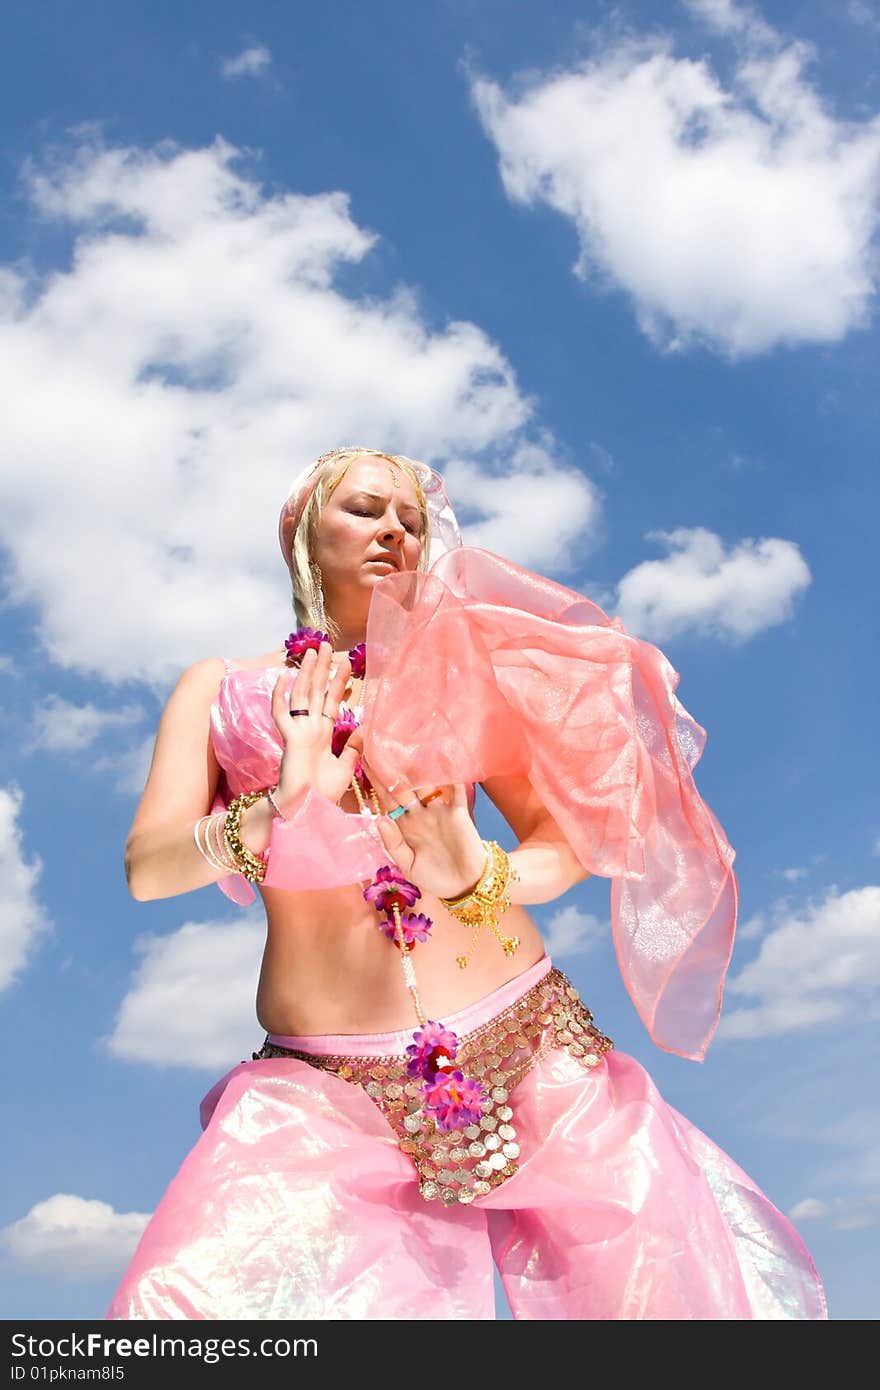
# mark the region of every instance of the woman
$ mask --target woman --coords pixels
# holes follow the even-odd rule
[[[727,1155],[664,1102],[641,1065],[613,1048],[564,976],[551,965],[526,905],[551,901],[594,872],[611,878],[614,940],[628,990],[658,1045],[700,1059],[716,1027],[737,908],[732,850],[690,777],[705,736],[673,695],[678,677],[657,649],[632,637],[584,598],[484,551],[464,548],[440,477],[423,464],[370,449],[346,448],[325,455],[300,475],[281,511],[280,541],[293,581],[298,630],[278,649],[242,662],[200,661],[183,674],[163,713],[148,781],[128,839],[126,865],[130,890],[139,901],[185,893],[214,881],[237,902],[251,901],[256,883],[266,906],[267,937],[256,1006],[265,1045],[216,1084],[202,1104],[203,1133],[155,1212],[109,1310],[110,1318],[493,1318],[493,1259],[516,1319],[810,1319],[827,1317],[821,1283],[797,1232]],[[518,844],[510,852],[482,839],[472,817],[476,781],[502,814]]]

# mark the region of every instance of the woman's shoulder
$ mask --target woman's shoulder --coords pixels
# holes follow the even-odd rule
[[[286,652],[276,649],[256,656],[242,657],[207,657],[198,659],[183,670],[177,683],[189,686],[216,685],[223,676],[234,670],[251,671],[258,671],[266,669],[276,669],[285,664]]]
[[[226,671],[237,670],[257,671],[267,669],[276,669],[286,664],[286,650],[277,648],[257,656],[245,657],[225,657],[220,659]]]
[[[258,672],[264,670],[278,670],[284,663],[285,653],[276,650],[251,657],[206,657],[198,659],[182,670],[168,699],[168,705],[172,710],[182,707],[211,705],[217,696],[225,677],[234,671]]]

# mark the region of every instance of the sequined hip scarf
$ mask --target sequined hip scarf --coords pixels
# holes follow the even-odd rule
[[[456,1066],[482,1082],[487,1093],[481,1119],[465,1128],[443,1132],[421,1109],[419,1082],[407,1078],[407,1059],[402,1050],[399,1055],[329,1055],[280,1045],[268,1038],[253,1060],[292,1056],[361,1087],[380,1109],[396,1135],[400,1149],[410,1157],[418,1174],[421,1196],[428,1201],[438,1200],[444,1204],[467,1203],[486,1194],[517,1172],[520,1149],[517,1140],[514,1090],[518,1082],[552,1050],[563,1049],[589,1072],[614,1044],[594,1026],[591,1014],[564,973],[554,966],[535,984],[485,1023],[461,1034]]]

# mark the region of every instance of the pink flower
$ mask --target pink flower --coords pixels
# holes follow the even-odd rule
[[[359,721],[352,710],[345,706],[341,705],[334,724],[331,743],[331,750],[335,757],[339,757],[345,746],[351,733],[359,727]]]
[[[456,1129],[461,1129],[480,1120],[482,1116],[485,1093],[481,1084],[475,1080],[464,1077],[460,1070],[450,1072],[439,1072],[421,1088],[424,1099],[422,1109],[428,1115],[433,1117],[439,1129],[445,1132]]]
[[[457,1051],[459,1041],[456,1034],[441,1023],[429,1021],[415,1031],[413,1044],[407,1047],[406,1054],[409,1059],[407,1066],[407,1074],[410,1078],[430,1081],[440,1072],[452,1069]]]
[[[411,949],[417,941],[422,942],[426,941],[430,930],[433,925],[432,920],[423,914],[406,913],[401,915],[400,919],[405,948]],[[395,923],[391,917],[378,923],[379,928],[393,944],[398,945]]]
[[[310,647],[319,650],[322,641],[329,641],[329,635],[323,632],[309,627],[296,629],[296,632],[290,634],[285,640],[288,662],[296,664]]]
[[[366,644],[362,642],[349,650],[348,655],[351,661],[351,673],[354,679],[359,679],[365,675],[366,661]]]
[[[421,894],[420,890],[390,865],[383,865],[378,870],[373,880],[363,892],[364,898],[380,912],[390,912],[395,905],[402,910],[412,907]]]

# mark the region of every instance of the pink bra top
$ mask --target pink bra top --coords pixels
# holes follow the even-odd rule
[[[235,795],[277,784],[283,743],[271,713],[271,695],[279,673],[287,668],[281,665],[267,668],[242,669],[225,657],[226,671],[211,710],[211,742],[223,774],[214,807],[221,801],[225,807]],[[475,804],[475,785],[468,782],[468,801],[472,812]],[[355,704],[352,708],[359,719],[363,717],[363,706]]]
[[[224,659],[226,670],[211,710],[211,742],[222,771],[222,794],[225,802],[241,793],[272,785],[277,782],[283,743],[271,713],[271,695],[282,666],[257,669],[238,669],[230,659]]]

